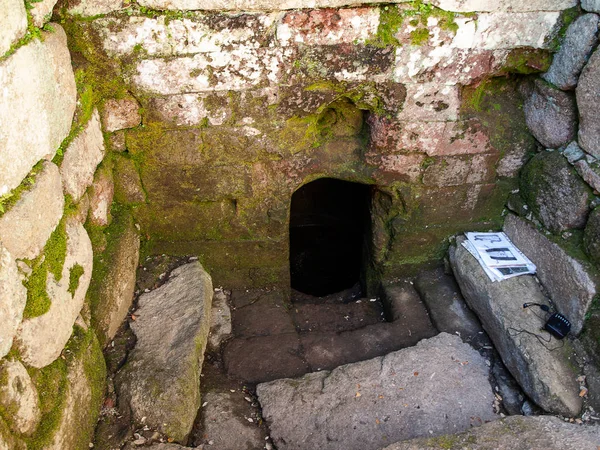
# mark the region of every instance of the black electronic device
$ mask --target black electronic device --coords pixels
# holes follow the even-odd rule
[[[544,326],[544,329],[554,336],[557,339],[563,339],[569,332],[571,328],[571,323],[566,317],[559,313],[553,313],[548,319]]]

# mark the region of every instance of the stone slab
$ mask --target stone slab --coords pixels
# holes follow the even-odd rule
[[[71,336],[74,324],[84,304],[85,296],[91,280],[93,261],[92,245],[86,231],[80,223],[74,220],[67,222],[66,228],[67,240],[67,251],[63,269],[61,281],[57,283],[52,273],[48,273],[47,286],[47,292],[51,302],[50,310],[43,315],[23,321],[18,331],[17,342],[24,362],[33,367],[40,368],[47,366],[59,357],[64,347]],[[79,284],[73,296],[69,291],[70,269],[78,263],[85,270],[79,279]]]
[[[89,213],[89,219],[92,224],[99,226],[105,226],[109,224],[110,214],[110,209],[112,204],[114,193],[114,184],[112,171],[105,167],[101,167],[95,174],[93,183],[89,195],[90,206]]]
[[[362,299],[357,302],[352,302],[345,304],[293,304],[291,308],[291,314],[297,330],[301,332],[315,331],[326,332],[339,332],[351,330],[378,323],[384,321],[383,312],[380,302],[370,302],[369,299]]]
[[[578,160],[574,165],[576,169],[579,174],[590,187],[596,192],[600,192],[600,169],[592,167],[588,164],[586,160]]]
[[[466,448],[470,450],[481,450],[494,449],[498,450],[529,449],[562,450],[596,450],[600,445],[600,426],[596,425],[588,426],[583,426],[566,422],[557,417],[547,416],[528,417],[518,416],[513,416],[481,426],[460,434],[428,439],[419,439],[401,442],[388,446],[383,450],[458,450]]]
[[[58,224],[63,214],[64,202],[60,173],[56,165],[50,162],[44,162],[40,171],[36,176],[34,185],[29,191],[23,192],[18,202],[0,218],[0,238],[5,246],[16,259],[34,259],[39,255],[52,232]]]
[[[34,431],[39,423],[41,416],[38,397],[38,393],[25,367],[18,360],[4,360],[0,362],[0,379],[5,380],[5,382],[0,383],[0,404],[3,409],[11,412],[9,419],[16,433],[28,435]]]
[[[588,60],[598,40],[598,31],[599,19],[596,14],[585,14],[572,23],[567,30],[565,37],[558,52],[554,56],[550,69],[546,73],[542,75],[542,78],[563,90],[567,90],[575,88],[578,82],[579,76],[584,66]]]
[[[232,332],[231,307],[230,309],[229,302],[230,294],[221,288],[216,288],[213,297],[211,313],[211,326],[208,341],[208,351],[219,351],[222,342],[229,338]]]
[[[124,8],[124,0],[70,0],[66,2],[68,9],[68,13],[76,16],[89,17],[99,15],[108,14],[114,11],[117,11]]]
[[[571,416],[579,415],[582,405],[582,400],[579,396],[579,386],[576,380],[578,374],[569,358],[574,359],[570,345],[564,341],[559,343],[547,333],[542,337],[551,340],[545,347],[532,333],[540,333],[545,321],[531,308],[523,309],[524,301],[545,304],[549,304],[532,276],[521,276],[495,283],[491,282],[477,261],[461,244],[465,239],[459,236],[456,247],[451,247],[450,256],[453,270],[462,292],[468,304],[478,316],[500,355],[505,365],[531,399],[548,412]],[[557,347],[561,349],[554,351],[549,350]]]
[[[104,157],[105,153],[104,139],[100,125],[100,117],[97,109],[95,109],[90,119],[83,130],[71,143],[64,153],[64,158],[60,168],[64,190],[66,194],[71,195],[76,202],[78,201],[92,183],[96,168]]]
[[[240,337],[264,336],[288,333],[294,333],[296,330],[290,314],[288,310],[290,306],[284,295],[278,296],[261,296],[255,301],[243,307],[237,307],[232,310],[232,325],[235,336]]]
[[[135,320],[130,325],[137,338],[136,346],[130,353],[127,362],[115,379],[120,402],[131,408],[133,422],[137,424],[144,423],[159,430],[177,442],[185,442],[191,430],[200,405],[200,375],[210,324],[210,312],[213,290],[211,279],[198,261],[180,267],[171,272],[169,281],[155,290],[140,296]]]
[[[56,4],[58,0],[42,0],[30,3],[32,7],[31,11],[31,15],[33,23],[36,27],[41,28],[49,21],[52,15],[53,9]]]
[[[581,7],[586,11],[598,13],[600,13],[600,0],[582,0],[581,3]]]
[[[44,40],[34,40],[27,45],[20,48],[8,59],[0,64],[0,83],[3,87],[2,104],[0,109],[0,195],[3,195],[18,186],[33,166],[42,158],[52,158],[60,144],[70,131],[76,104],[76,86],[65,32],[59,24],[52,24],[54,31],[50,33],[42,32]],[[23,130],[35,130],[35,133],[23,133]]]
[[[4,12],[0,17],[0,56],[7,52],[14,43],[20,39],[24,35],[27,28],[27,17],[24,3],[20,0],[0,0],[0,10]]]
[[[0,241],[0,296],[3,300],[0,304],[0,358],[4,357],[10,350],[13,343],[13,339],[22,320],[23,314],[27,299],[27,291],[22,282],[15,259]]]
[[[112,132],[137,126],[141,123],[141,116],[138,110],[140,106],[134,98],[127,97],[120,99],[109,99],[105,101],[103,108],[102,121],[105,131]]]
[[[314,372],[297,379],[284,379],[257,385],[257,394],[275,445],[280,450],[303,449],[307,448],[361,450],[378,449],[390,442],[422,436],[433,436],[466,430],[497,418],[492,409],[493,395],[488,379],[489,369],[480,355],[456,336],[443,333],[435,337],[421,342],[417,346],[370,360],[339,367],[331,371]]]
[[[577,103],[579,111],[579,131],[578,138],[579,144],[584,151],[600,159],[600,112],[597,107],[600,102],[600,51],[596,50],[592,55],[582,71],[576,91]]]
[[[547,238],[524,220],[513,215],[507,215],[503,230],[518,248],[528,256],[537,267],[537,275],[560,312],[570,319],[572,326],[572,332],[577,335],[581,332],[585,320],[585,316],[594,298],[598,292],[593,268],[570,256],[558,245]]]

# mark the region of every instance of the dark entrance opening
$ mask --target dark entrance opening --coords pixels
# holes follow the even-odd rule
[[[368,228],[371,186],[327,178],[323,178],[307,184],[296,191],[292,196],[290,220],[290,263],[291,287],[300,292],[319,297],[338,292],[351,287],[359,281],[363,259],[363,249],[365,242],[365,232]]]

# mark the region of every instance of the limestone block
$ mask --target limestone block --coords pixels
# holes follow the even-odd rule
[[[141,296],[136,314],[137,319],[129,324],[137,338],[136,346],[130,353],[126,364],[116,377],[116,384],[120,400],[131,408],[133,421],[138,424],[144,423],[161,431],[178,442],[185,442],[191,430],[200,405],[199,379],[210,325],[210,310],[213,292],[212,281],[197,260],[172,271],[168,282],[155,290]]]
[[[449,186],[459,186],[465,184],[473,184],[490,183],[494,180],[495,176],[494,166],[498,159],[498,155],[494,154],[479,154],[471,156],[451,156],[440,158],[426,168],[423,173],[423,184],[431,186],[436,186],[440,187]]]
[[[76,104],[76,87],[65,33],[59,24],[52,24],[54,31],[50,33],[43,33],[44,40],[34,40],[0,64],[0,84],[3,88],[0,105],[0,196],[18,186],[33,166],[42,158],[52,158],[60,144],[69,133]]]
[[[435,83],[423,83],[421,84],[407,84],[407,92],[406,99],[403,110],[396,115],[399,120],[414,121],[453,121],[457,120],[460,107],[460,89],[456,86],[446,86]]]
[[[71,143],[64,153],[64,158],[60,168],[64,190],[66,194],[71,195],[75,201],[78,201],[92,183],[94,174],[98,165],[104,157],[105,151],[103,135],[100,125],[99,112],[95,109],[90,119],[83,130]]]
[[[464,49],[494,50],[527,47],[544,49],[549,48],[550,42],[555,35],[560,16],[559,12],[506,12],[484,13],[477,15],[477,18],[465,17],[456,18],[458,29],[452,43],[452,47]]]
[[[5,360],[0,362],[0,378],[6,382],[0,383],[0,405],[7,411],[11,412],[10,417],[6,417],[16,433],[25,434],[31,434],[37,426],[41,418],[41,414],[38,402],[38,393],[25,367],[18,361]]]
[[[105,131],[112,132],[123,129],[135,127],[141,123],[141,117],[139,113],[139,105],[135,99],[130,97],[119,99],[109,99],[104,104],[102,117],[102,121]]]
[[[31,13],[34,25],[39,28],[43,27],[50,19],[52,14],[53,9],[58,0],[42,0],[40,1],[31,3],[32,6]]]
[[[67,252],[60,282],[56,282],[53,275],[49,272],[47,283],[47,292],[51,302],[50,310],[43,315],[23,321],[18,332],[17,341],[23,360],[27,364],[37,368],[42,368],[53,362],[60,354],[72,333],[74,324],[83,306],[87,290],[91,280],[93,257],[91,242],[85,230],[81,224],[73,220],[67,222],[66,228],[67,240]],[[70,269],[76,264],[82,266],[84,271],[79,280],[78,286],[73,296],[69,291]]]
[[[392,154],[382,155],[377,152],[369,152],[365,156],[367,164],[372,165],[385,174],[391,174],[395,177],[398,177],[407,181],[414,182],[418,181],[421,177],[422,173],[422,166],[425,156],[420,154]]]
[[[135,286],[137,265],[139,260],[140,239],[131,216],[115,217],[117,232],[112,233],[110,246],[99,262],[101,270],[97,271],[104,274],[103,279],[95,279],[90,289],[90,294],[94,295],[95,307],[92,312],[95,328],[102,346],[113,339],[119,327],[125,318],[132,303]]]
[[[532,90],[524,102],[525,119],[528,127],[535,138],[546,148],[555,149],[567,144],[575,138],[577,130],[577,108],[575,100],[571,94],[553,88],[540,80],[536,80]]]
[[[565,37],[558,52],[554,57],[552,64],[548,72],[541,76],[542,78],[563,90],[574,89],[577,85],[579,76],[584,66],[588,60],[598,40],[598,31],[599,19],[597,15],[593,14],[585,14],[572,23],[567,30]]]
[[[581,332],[585,320],[585,316],[597,292],[596,281],[589,265],[570,256],[558,245],[551,241],[522,219],[510,214],[506,219],[503,230],[518,248],[526,254],[537,267],[537,275],[560,312],[569,318],[572,324],[572,332],[576,335]]]
[[[19,40],[24,35],[27,28],[27,18],[24,3],[20,0],[0,0],[0,10],[4,12],[0,17],[0,56],[9,50],[12,44]]]
[[[526,2],[522,2],[518,0],[430,0],[432,1],[426,2],[445,10],[459,12],[496,11],[500,12],[509,11],[517,12],[526,11],[559,11],[571,8],[577,6],[577,0],[533,0]]]
[[[541,345],[536,337],[519,330],[539,333],[545,322],[531,309],[522,308],[524,301],[548,304],[533,276],[521,276],[498,282],[491,282],[477,261],[461,244],[465,239],[461,236],[457,241],[457,246],[451,248],[450,255],[452,267],[462,293],[471,309],[476,313],[503,360],[504,364],[519,383],[525,393],[547,412],[564,415],[569,417],[578,415],[582,406],[582,400],[579,396],[579,385],[576,379],[578,375],[569,358],[575,358],[568,345],[554,352],[549,349],[562,346],[553,337],[547,348]]]
[[[581,450],[596,450],[600,444],[600,429],[598,425],[583,426],[566,422],[557,417],[543,415],[527,417],[517,415],[483,425],[461,434],[444,436],[436,439],[418,439],[397,443],[387,447],[383,450],[440,450],[450,448],[448,442],[453,448],[467,448],[471,450],[486,450],[492,448],[498,450],[511,450],[517,448],[536,448],[550,450],[576,449]]]
[[[172,124],[176,126],[193,126],[200,125],[207,120],[210,125],[223,125],[227,120],[231,118],[232,113],[231,109],[227,107],[227,99],[219,95],[218,98],[222,101],[222,105],[207,107],[206,94],[183,94],[179,95],[173,95],[166,97],[156,97],[151,99],[149,103],[150,106],[148,110],[153,119]]]
[[[282,450],[314,448],[324,449],[375,450],[390,442],[421,436],[434,436],[469,428],[497,418],[492,409],[493,395],[488,379],[489,371],[484,359],[457,336],[442,333],[435,337],[421,341],[415,346],[373,359],[339,367],[331,371],[311,373],[296,379],[283,379],[257,385],[257,393],[275,445]]]
[[[596,167],[591,167],[584,158],[581,160],[577,161],[574,165],[576,169],[580,176],[584,179],[587,184],[591,186],[594,191],[600,192],[600,169]]]
[[[577,104],[579,111],[579,133],[578,138],[579,144],[584,151],[600,159],[600,111],[597,106],[600,102],[600,51],[596,50],[582,71],[576,91],[577,100]]]
[[[584,232],[584,247],[586,252],[592,261],[600,268],[600,208],[596,208],[590,215]]]
[[[600,0],[582,0],[581,3],[581,7],[586,11],[598,13],[600,13]]]
[[[522,170],[520,183],[522,195],[544,226],[554,233],[558,233],[570,229],[579,229],[584,227],[589,213],[589,205],[592,198],[591,190],[559,152],[549,152],[545,151],[534,156]]]
[[[103,167],[101,167],[96,173],[90,193],[90,200],[89,219],[92,224],[99,226],[105,226],[109,224],[109,216],[114,194],[114,185],[112,173],[111,171]]]
[[[21,281],[21,277],[18,271],[15,259],[7,249],[0,243],[0,298],[2,298],[2,302],[0,302],[0,358],[5,356],[9,352],[13,342],[13,339],[21,322],[27,298],[27,292]]]
[[[45,161],[41,170],[37,175],[33,187],[28,191],[23,193],[17,203],[6,213],[0,219],[0,238],[5,246],[16,259],[33,259],[39,255],[50,235],[59,222],[63,214],[64,202],[60,173],[58,167],[52,163]]]
[[[69,14],[78,16],[87,17],[106,14],[125,8],[123,0],[68,0],[67,5]]]

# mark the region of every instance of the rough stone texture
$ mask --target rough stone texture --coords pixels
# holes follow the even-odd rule
[[[459,450],[467,448],[471,450],[485,450],[490,449],[503,450],[526,449],[569,450],[596,450],[600,445],[600,427],[596,425],[584,426],[568,423],[556,417],[548,416],[526,417],[516,416],[489,423],[460,434],[428,439],[418,439],[397,443],[385,448],[385,450]]]
[[[178,442],[185,442],[191,430],[200,405],[200,388],[199,383],[204,351],[210,326],[210,310],[213,292],[211,279],[198,262],[192,262],[178,268],[171,273],[169,281],[159,288],[141,296],[136,314],[137,320],[132,321],[130,325],[137,338],[136,346],[130,353],[126,364],[117,376],[116,383],[120,402],[131,407],[133,421],[138,424],[144,423],[161,431]]]
[[[32,3],[31,15],[34,25],[39,28],[43,27],[51,18],[53,9],[56,4],[58,0],[41,0],[41,1]]]
[[[139,109],[139,105],[135,99],[130,97],[119,99],[110,99],[104,102],[102,117],[102,121],[105,131],[112,132],[123,129],[135,127],[141,123],[141,117],[138,110]]]
[[[109,224],[110,216],[110,209],[112,204],[114,193],[114,184],[112,172],[104,167],[101,167],[95,174],[93,183],[90,192],[90,199],[89,219],[92,224],[99,226],[105,226]]]
[[[258,385],[257,393],[265,419],[269,425],[274,443],[281,450],[314,448],[359,450],[378,449],[392,441],[461,431],[497,418],[492,410],[493,394],[488,381],[489,370],[481,356],[457,337],[444,333],[433,338],[422,341],[414,347],[366,361],[339,367],[330,372],[326,371],[311,373],[297,379],[284,379]]]
[[[584,247],[587,254],[594,263],[600,268],[600,207],[596,207],[590,214],[584,233]]]
[[[455,86],[445,86],[434,83],[425,83],[423,84],[409,84],[407,87],[407,93],[406,102],[402,111],[398,113],[397,118],[401,120],[422,121],[432,120],[441,121],[448,121],[457,120],[460,106],[460,90]]]
[[[115,170],[114,183],[114,197],[118,202],[127,204],[145,202],[146,197],[139,174],[134,161],[128,158],[116,156],[114,163]]]
[[[582,8],[586,11],[600,13],[600,1],[598,0],[582,0],[581,3]]]
[[[19,361],[9,360],[5,360],[0,362],[0,402],[0,406],[6,411],[10,411],[10,417],[5,418],[10,421],[14,432],[22,434],[29,434],[33,432],[39,423],[41,416],[38,400],[38,393],[26,369]]]
[[[68,14],[86,17],[107,14],[124,8],[124,4],[123,0],[70,0],[66,3],[68,6]]]
[[[0,304],[0,358],[5,356],[9,352],[13,342],[13,339],[21,322],[27,299],[27,293],[26,289],[22,283],[15,259],[0,241],[0,296],[3,300]]]
[[[522,415],[522,407],[525,400],[525,397],[520,387],[516,381],[507,370],[501,361],[497,360],[493,362],[492,371],[492,375],[497,387],[497,393],[502,397],[501,404],[509,415]]]
[[[120,325],[126,317],[133,301],[136,278],[136,271],[139,259],[140,237],[131,218],[120,219],[126,223],[111,235],[111,247],[99,263],[104,269],[102,279],[94,280],[90,292],[94,295],[96,302],[92,312],[96,331],[101,344],[104,345],[114,338]]]
[[[60,421],[51,443],[43,448],[49,450],[76,450],[88,448],[93,439],[95,427],[103,400],[106,380],[106,368],[102,352],[98,342],[93,334],[87,336],[77,353],[67,364],[66,388],[66,396]]]
[[[579,144],[583,150],[600,159],[600,113],[597,106],[600,102],[600,51],[596,50],[582,71],[576,91],[577,100],[577,104],[579,111],[579,131],[578,138]]]
[[[542,78],[563,90],[568,90],[576,87],[582,70],[589,58],[598,40],[598,31],[599,19],[596,14],[585,14],[572,23],[567,30],[566,35],[559,51],[554,56],[552,64],[548,72],[541,76]]]
[[[73,140],[65,152],[63,161],[60,168],[65,193],[71,195],[75,201],[78,201],[85,192],[88,186],[92,184],[97,165],[101,162],[104,157],[105,152],[103,135],[100,125],[100,118],[97,109],[95,109],[89,121],[82,132]]]
[[[573,141],[566,147],[562,153],[567,159],[570,164],[574,164],[581,159],[585,158],[586,154],[580,148],[576,141]]]
[[[17,203],[5,214],[0,219],[0,238],[5,246],[16,259],[33,259],[39,255],[48,239],[63,215],[64,199],[59,169],[52,162],[44,162],[41,170],[37,175],[33,187],[28,191],[23,193]]]
[[[66,34],[60,25],[52,24],[53,33],[43,33],[44,40],[34,40],[0,64],[0,84],[3,88],[2,107],[0,113],[0,181],[0,195],[3,195],[19,185],[35,163],[44,158],[52,158],[62,141],[69,133],[76,103],[76,87],[70,57],[66,43]],[[23,133],[23,130],[36,130],[31,133]]]
[[[27,446],[23,441],[19,439],[13,434],[3,420],[0,417],[0,450],[27,450]]]
[[[572,324],[572,332],[577,335],[582,330],[586,314],[594,297],[597,293],[596,282],[592,269],[586,264],[568,255],[566,251],[539,232],[524,220],[513,215],[509,215],[506,219],[503,230],[518,248],[528,256],[537,267],[537,275],[560,312],[569,318]]]
[[[453,277],[445,274],[442,267],[428,271],[421,271],[415,281],[416,288],[426,306],[434,326],[441,332],[456,334],[466,343],[478,350],[485,345],[489,345],[489,340],[483,331],[481,324],[474,313],[469,308],[465,302],[460,290]]]
[[[215,290],[213,297],[211,313],[211,326],[208,341],[208,351],[217,351],[220,347],[221,343],[230,336],[232,331],[231,316],[231,311],[228,302],[229,296],[220,288]]]
[[[544,226],[554,233],[558,233],[570,229],[584,228],[589,212],[589,205],[592,197],[590,188],[584,183],[567,161],[559,152],[549,152],[543,151],[532,158],[528,164],[522,169],[521,180],[521,194],[529,206],[536,214]]]
[[[544,322],[532,309],[523,309],[524,298],[529,302],[548,304],[533,276],[521,276],[495,283],[491,282],[477,261],[461,244],[465,239],[461,237],[457,240],[457,247],[452,247],[450,252],[451,264],[462,292],[469,306],[476,312],[488,334],[494,343],[504,363],[528,396],[546,411],[567,416],[575,416],[579,414],[582,404],[576,379],[578,375],[573,368],[574,355],[568,342],[559,350],[551,351],[549,349],[562,346],[553,337],[547,348],[541,345],[536,337],[521,330],[539,334]]]
[[[202,401],[207,403],[202,410],[202,430],[203,440],[210,445],[221,450],[258,449],[264,448],[265,441],[262,437],[259,429],[255,423],[251,423],[244,418],[239,412],[238,400],[236,401],[233,394],[229,392],[221,393],[215,393],[211,392],[203,395]]]
[[[67,221],[66,229],[67,239],[67,252],[60,282],[56,282],[52,274],[48,272],[47,291],[51,301],[50,311],[40,316],[22,321],[17,337],[17,343],[24,362],[36,368],[42,368],[53,362],[60,354],[72,333],[74,324],[84,304],[85,296],[91,279],[93,262],[93,253],[90,240],[84,228],[78,221]],[[73,296],[68,290],[69,286],[70,270],[76,264],[83,266],[84,272],[79,279],[79,284]]]
[[[596,193],[600,192],[600,169],[597,167],[592,167],[588,164],[586,160],[578,160],[574,165],[579,175],[584,179],[587,184],[591,186]]]
[[[553,88],[540,80],[536,80],[530,94],[524,102],[524,110],[527,125],[534,136],[544,147],[554,149],[571,142],[576,135],[577,110],[574,97],[570,94]]]
[[[2,0],[0,3],[0,9],[4,12],[0,18],[0,46],[0,56],[9,50],[12,44],[14,43],[24,35],[27,28],[27,19],[25,7],[23,2],[19,0]]]

